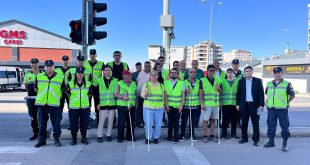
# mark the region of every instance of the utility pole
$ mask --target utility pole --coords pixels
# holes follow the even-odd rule
[[[88,39],[87,41],[88,36],[86,35],[88,35],[87,30],[87,20],[86,15],[87,7],[87,3],[86,1],[88,0],[82,0],[82,20],[81,18],[82,22],[82,35],[83,33],[82,40],[82,54],[86,60],[88,58],[87,54],[88,50],[88,45],[87,43]]]

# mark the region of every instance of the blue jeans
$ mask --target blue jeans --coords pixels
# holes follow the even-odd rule
[[[150,140],[153,136],[154,139],[158,139],[160,136],[161,126],[163,114],[163,108],[157,109],[152,109],[144,107],[143,108],[143,116],[145,123],[145,132],[146,138]],[[152,128],[153,124],[155,128],[153,132],[153,130]],[[154,120],[154,124],[153,122]]]

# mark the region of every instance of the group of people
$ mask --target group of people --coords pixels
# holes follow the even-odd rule
[[[29,114],[32,118],[31,125],[34,133],[30,140],[39,139],[35,147],[46,145],[46,127],[48,119],[52,120],[54,143],[57,147],[61,146],[59,139],[61,132],[60,125],[65,100],[68,104],[69,112],[70,126],[72,137],[71,145],[75,145],[77,141],[77,134],[79,129],[82,137],[81,143],[88,144],[86,136],[88,127],[92,101],[94,97],[94,105],[98,127],[97,132],[97,142],[101,144],[104,140],[103,135],[103,128],[107,118],[108,124],[105,135],[106,141],[111,141],[112,130],[117,115],[117,140],[120,144],[124,139],[135,142],[134,127],[145,128],[145,142],[148,146],[151,142],[158,145],[162,124],[167,122],[165,114],[168,116],[168,135],[167,140],[176,143],[185,140],[187,123],[189,119],[189,134],[192,141],[197,140],[194,130],[201,120],[203,129],[203,142],[218,141],[215,135],[216,121],[220,121],[222,131],[220,136],[222,140],[235,139],[242,143],[248,142],[248,123],[250,117],[253,125],[253,136],[254,146],[259,146],[259,115],[264,109],[265,104],[268,110],[268,143],[263,146],[267,148],[275,146],[274,141],[278,117],[281,126],[283,139],[282,150],[287,151],[287,140],[290,135],[288,113],[289,103],[295,96],[291,83],[283,79],[283,72],[281,67],[275,67],[273,71],[275,80],[268,82],[264,95],[262,80],[252,76],[253,68],[247,65],[242,72],[239,68],[239,59],[232,60],[232,67],[222,71],[218,60],[214,60],[212,65],[207,65],[207,74],[198,68],[199,62],[193,59],[191,68],[187,69],[185,61],[173,61],[173,68],[169,70],[164,68],[165,58],[160,56],[152,69],[151,62],[145,61],[143,68],[140,62],[136,63],[136,72],[130,73],[128,64],[121,61],[122,55],[121,51],[115,51],[113,55],[114,61],[106,63],[96,60],[97,54],[95,49],[90,49],[90,61],[85,61],[83,56],[78,56],[76,67],[69,68],[69,56],[63,56],[63,67],[55,69],[53,60],[45,60],[45,72],[39,72],[39,59],[31,59],[31,65],[32,71],[25,75],[25,85],[28,92],[27,103]],[[237,127],[239,120],[242,127],[242,138],[237,136]],[[231,126],[230,136],[226,131]],[[207,133],[210,126],[210,134]],[[268,98],[265,100],[265,93]]]

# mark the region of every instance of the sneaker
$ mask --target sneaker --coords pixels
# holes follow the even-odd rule
[[[72,139],[71,144],[72,145],[76,145],[77,143],[77,139]]]
[[[168,141],[172,141],[172,138],[171,137],[167,137],[166,141],[167,140]]]
[[[230,137],[234,140],[240,140],[240,136],[239,138],[237,135],[233,135]]]
[[[122,143],[124,141],[121,139],[117,139],[117,140],[118,143]]]
[[[34,134],[33,135],[33,136],[29,138],[30,141],[34,140],[38,138],[38,134],[36,133]]]
[[[210,140],[214,142],[218,142],[218,137],[217,139],[214,135],[213,137],[210,137]]]
[[[203,137],[203,142],[206,143],[210,142],[209,141],[209,138],[206,136]]]
[[[180,136],[179,141],[181,142],[185,140],[185,137],[184,136]]]
[[[112,140],[111,136],[107,136],[106,139],[108,142],[111,142]]]
[[[145,140],[145,144],[146,144],[150,143],[150,145],[152,141],[147,139]],[[155,141],[155,140],[154,139],[154,141]]]
[[[55,138],[54,140],[54,144],[56,147],[60,147],[61,145],[61,141],[60,143],[59,138]]]
[[[158,139],[154,139],[154,144],[158,144]]]
[[[173,140],[173,143],[176,144],[180,141],[178,140]]]
[[[225,141],[230,139],[230,137],[226,135],[222,135],[224,136],[221,136],[221,140]]]
[[[194,136],[193,135],[193,140],[194,142],[198,141],[196,137]]]
[[[103,143],[103,141],[102,137],[97,137],[97,142],[99,143]]]
[[[38,148],[44,145],[46,145],[46,141],[42,141],[44,142],[38,142],[34,147]]]

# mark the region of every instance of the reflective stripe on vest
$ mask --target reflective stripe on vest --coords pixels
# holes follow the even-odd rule
[[[38,94],[36,98],[35,105],[42,106],[46,105],[51,106],[59,107],[60,105],[60,98],[62,97],[62,93],[61,86],[64,80],[64,75],[55,72],[56,75],[50,80],[49,81],[48,77],[45,72],[37,75],[38,90]]]
[[[99,79],[98,80],[99,89],[100,101],[100,106],[114,106],[116,105],[116,101],[114,96],[115,86],[118,80],[114,78],[111,77],[112,79],[109,85],[109,88],[106,87],[105,82],[103,78]]]
[[[219,84],[219,80],[218,78],[214,78],[214,85],[212,86],[209,81],[206,77],[205,77],[201,79],[203,87],[203,91],[204,95],[203,93],[204,105],[207,106],[217,106],[219,105],[218,96],[216,88]]]
[[[91,71],[92,77],[91,82],[93,86],[97,86],[97,79],[102,78],[102,69],[104,65],[104,63],[100,61],[97,61],[95,65],[94,66],[93,68],[89,63],[89,61],[85,61],[84,63],[84,67],[89,70]]]
[[[81,109],[88,108],[90,107],[88,94],[90,89],[91,83],[86,81],[86,85],[81,87],[78,87],[80,86],[74,84],[74,81],[71,81],[69,84],[70,90],[69,107],[69,109]]]
[[[129,101],[128,99],[128,101],[121,99],[117,99],[117,106],[126,106],[131,105],[129,106],[134,106],[136,101],[136,93],[135,95],[136,90],[136,86],[135,82],[131,82],[130,86],[126,85],[123,81],[123,80],[119,81],[117,83],[119,86],[119,94],[124,96],[128,94]]]
[[[275,87],[274,86],[271,80],[269,83],[268,81],[267,86],[267,106],[268,108],[285,109],[288,107],[288,99],[287,88],[289,84],[289,82],[284,80]]]
[[[235,79],[232,86],[231,87],[227,79],[225,79],[221,82],[222,86],[222,91],[223,89],[221,96],[221,98],[220,98],[223,105],[236,105],[236,95],[238,83],[239,80],[237,79]]]
[[[196,83],[195,81],[195,86],[193,89],[191,83],[189,79],[188,79],[184,81],[185,83],[185,87],[186,89],[190,89],[190,94],[186,96],[185,97],[185,101],[184,106],[198,106],[200,105],[199,92],[199,82],[201,82],[197,79],[195,79]]]
[[[168,99],[168,106],[173,106],[171,107],[178,108],[180,106],[182,97],[182,92],[183,84],[184,82],[180,80],[177,80],[175,88],[173,90],[173,87],[170,80],[165,80],[164,83],[164,85]]]
[[[149,94],[147,99],[145,100],[144,101],[143,105],[145,105],[149,107],[153,107],[155,109],[158,107],[162,107],[164,103],[164,99],[162,91],[163,91],[163,85],[159,83],[157,84],[157,88],[155,89],[153,85],[149,82],[146,84],[146,88],[149,90]]]

